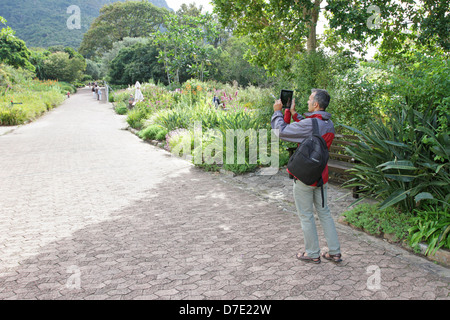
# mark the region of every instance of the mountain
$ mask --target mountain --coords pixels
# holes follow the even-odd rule
[[[7,25],[16,31],[16,36],[25,41],[28,47],[47,47],[57,45],[69,46],[74,48],[78,48],[82,40],[84,34],[89,28],[94,19],[99,16],[100,8],[107,4],[119,1],[117,0],[16,0],[12,1],[0,0],[0,16],[3,16],[7,21]],[[147,0],[157,6],[172,10],[167,4],[165,0]]]

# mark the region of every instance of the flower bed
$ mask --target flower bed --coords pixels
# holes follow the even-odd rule
[[[72,88],[69,84],[61,83],[54,81],[41,81],[36,79],[32,79],[30,74],[27,71],[14,69],[8,66],[2,66],[3,70],[0,80],[0,125],[19,125],[35,119],[45,112],[55,107],[64,101],[66,92]]]

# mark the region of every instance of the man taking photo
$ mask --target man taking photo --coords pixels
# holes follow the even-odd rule
[[[295,179],[293,189],[295,202],[298,214],[300,218],[304,237],[305,251],[297,254],[297,259],[307,262],[320,263],[322,258],[335,262],[341,262],[340,244],[338,238],[336,228],[327,203],[328,169],[327,165],[322,174],[323,184],[323,200],[322,197],[321,188],[317,187],[317,183],[308,186],[299,180]],[[333,122],[330,120],[331,114],[325,111],[330,101],[330,97],[327,91],[322,89],[313,89],[308,101],[308,113],[305,114],[306,118],[295,113],[295,98],[293,101],[290,110],[295,122],[289,124],[285,122],[282,112],[282,104],[281,100],[276,100],[273,106],[274,112],[271,122],[272,128],[279,130],[279,138],[284,141],[293,142],[300,144],[306,139],[311,136],[313,128],[312,119],[314,118],[318,119],[319,132],[327,144],[328,149],[330,149],[335,133]],[[320,255],[320,249],[319,242],[314,215],[314,208],[315,208],[322,226],[327,243],[329,251]]]

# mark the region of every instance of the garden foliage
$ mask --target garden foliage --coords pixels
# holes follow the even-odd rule
[[[58,82],[53,80],[43,81],[32,79],[32,74],[28,71],[20,69],[15,69],[9,66],[0,65],[0,125],[18,125],[34,119],[43,113],[59,105],[64,99],[64,94],[69,91],[73,92],[74,88],[68,84]]]
[[[411,211],[419,201],[429,199],[448,204],[450,196],[450,178],[449,169],[450,141],[448,133],[438,133],[439,126],[436,113],[431,111],[427,114],[423,114],[416,110],[405,107],[399,110],[393,110],[385,120],[374,120],[369,123],[364,131],[353,129],[360,138],[360,142],[356,142],[356,146],[348,146],[347,150],[358,162],[351,171],[353,177],[349,182],[349,187],[360,186],[366,195],[374,196],[382,200],[381,207],[383,208],[396,205],[406,211]]]
[[[189,153],[192,157],[197,152],[208,156],[206,160],[195,164],[210,170],[218,170],[222,168],[238,173],[252,171],[262,164],[258,161],[255,163],[250,160],[248,150],[254,136],[248,135],[242,138],[234,137],[234,147],[241,143],[245,146],[246,153],[243,161],[238,161],[238,156],[237,148],[234,149],[234,154],[228,153],[226,142],[227,130],[257,131],[264,128],[268,133],[268,144],[270,150],[270,118],[273,112],[270,94],[270,89],[262,89],[251,86],[245,89],[240,87],[212,82],[203,82],[196,80],[191,80],[184,83],[181,88],[170,91],[164,87],[151,84],[144,84],[141,89],[146,99],[142,102],[137,103],[133,109],[128,111],[127,122],[133,127],[141,130],[139,134],[143,139],[149,139],[166,140],[166,149],[170,151],[179,150],[180,142],[184,143],[188,138]],[[114,100],[118,103],[124,103],[133,92],[133,88],[115,95]],[[194,141],[195,130],[202,130],[201,143],[202,150],[195,150]],[[217,108],[213,101],[214,96],[218,97],[221,102]],[[214,149],[222,150],[221,154],[214,153]],[[287,157],[283,156],[281,161],[287,161]],[[195,128],[196,123],[201,128]],[[226,157],[233,157],[232,161]]]

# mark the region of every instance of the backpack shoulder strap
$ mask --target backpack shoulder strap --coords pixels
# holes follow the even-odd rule
[[[317,118],[311,118],[312,122],[313,130],[313,134],[316,135],[320,136],[318,122]]]

